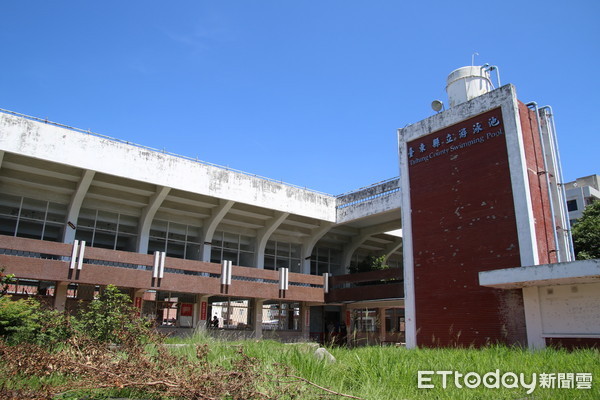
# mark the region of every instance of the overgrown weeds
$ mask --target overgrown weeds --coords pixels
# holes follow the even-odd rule
[[[27,398],[68,398],[86,391],[101,389],[126,389],[127,394],[136,391],[144,394],[144,398],[223,399],[298,399],[301,391],[292,386],[264,384],[267,377],[261,374],[258,360],[245,354],[241,348],[232,364],[232,368],[228,369],[207,361],[209,350],[206,344],[195,345],[196,358],[192,359],[175,355],[164,346],[160,345],[139,346],[130,344],[112,347],[94,340],[88,340],[75,336],[58,351],[50,351],[36,344],[9,345],[0,341],[0,371],[4,377],[0,383],[0,398],[9,398],[15,394]],[[37,387],[23,387],[17,384],[24,378],[38,377]],[[283,366],[278,370],[282,377],[286,372]],[[61,381],[46,379],[49,377],[61,377]],[[273,376],[271,380],[276,380],[278,376]]]
[[[297,384],[300,379],[289,381],[291,374],[287,365],[274,363],[266,368],[257,358],[249,356],[240,346],[227,363],[211,362],[209,345],[205,343],[193,343],[194,354],[180,354],[165,345],[164,338],[154,331],[146,320],[139,318],[128,297],[113,286],[108,286],[98,298],[94,299],[84,311],[75,316],[43,309],[35,300],[12,301],[7,297],[0,298],[0,399],[78,399],[92,395],[94,399],[109,396],[161,399],[222,399],[231,400],[272,399],[304,399],[305,388]]]

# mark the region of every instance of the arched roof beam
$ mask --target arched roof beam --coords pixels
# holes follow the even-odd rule
[[[95,171],[85,169],[79,181],[76,189],[71,198],[65,222],[65,227],[63,233],[63,243],[71,243],[75,240],[76,228],[77,223],[82,204],[95,175]]]
[[[170,187],[159,186],[156,191],[151,197],[148,204],[144,209],[141,216],[138,229],[137,250],[140,253],[144,254],[148,253],[149,235],[152,223],[158,210],[171,189]]]
[[[257,232],[255,254],[255,267],[260,269],[264,269],[264,258],[266,245],[270,237],[273,233],[285,220],[290,214],[286,212],[276,212],[274,217],[268,221],[268,223],[261,229]]]
[[[204,224],[203,234],[200,259],[206,262],[210,262],[212,244],[212,240],[217,227],[235,203],[234,201],[228,200],[220,200],[219,206],[212,210],[211,217],[206,220]]]

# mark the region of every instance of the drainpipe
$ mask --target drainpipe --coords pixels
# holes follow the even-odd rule
[[[536,102],[531,102],[525,105],[529,107],[533,106],[534,107],[539,136],[542,155],[543,165],[547,188],[548,191],[549,205],[551,213],[552,226],[552,230],[555,246],[555,250],[557,254],[557,261],[560,262],[561,261],[560,246],[559,244],[556,226],[555,210],[552,197],[549,174],[546,158],[546,152],[542,130],[539,115],[539,111],[538,106]]]
[[[487,72],[496,71],[497,83],[499,88],[501,85],[500,79],[499,68],[496,66],[491,66],[487,63],[481,67],[481,69],[486,71]]]
[[[558,140],[557,140],[555,123],[551,106],[545,106],[540,108],[540,111],[544,110],[544,115],[549,123],[548,125],[550,133],[549,137],[551,140],[551,152],[557,172],[556,180],[561,196],[561,215],[563,227],[567,234],[569,253],[566,261],[574,261],[575,259],[574,248],[572,239],[570,223],[567,217],[568,213],[566,210],[566,192],[564,188],[564,182],[560,158],[560,154],[558,148]]]

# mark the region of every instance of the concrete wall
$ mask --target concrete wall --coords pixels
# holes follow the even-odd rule
[[[561,338],[568,337],[594,337],[600,339],[600,282],[571,285],[554,285],[538,287],[542,324],[542,336],[547,337]]]
[[[364,218],[394,210],[400,211],[401,195],[399,191],[383,196],[371,199],[343,208],[339,208],[337,211],[337,222],[340,224]]]
[[[11,152],[112,175],[119,176],[163,186],[253,205],[328,221],[335,222],[335,197],[257,177],[247,174],[167,154],[108,138],[96,136],[7,114],[0,114],[0,150]]]

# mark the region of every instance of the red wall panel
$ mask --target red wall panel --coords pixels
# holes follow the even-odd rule
[[[521,290],[505,291],[482,287],[478,284],[478,275],[480,271],[520,266],[520,259],[507,150],[501,108],[492,110],[407,143],[412,220],[417,342],[418,346],[481,345],[492,342],[517,343],[525,340]]]

